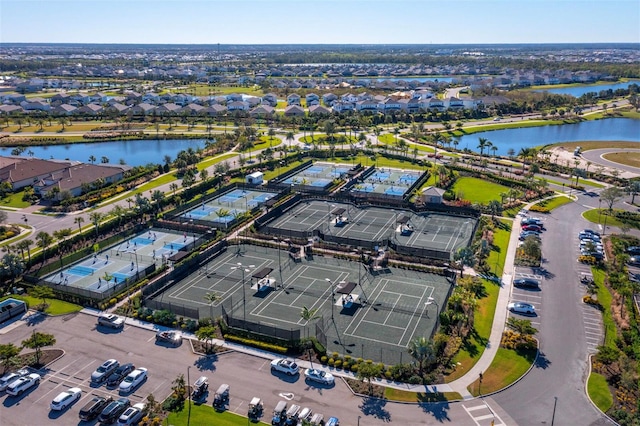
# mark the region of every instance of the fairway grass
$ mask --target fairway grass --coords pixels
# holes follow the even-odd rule
[[[556,196],[556,197],[544,200],[537,203],[534,205],[541,207],[545,207],[551,211],[559,207],[570,203],[574,201],[570,198],[565,196],[560,195]]]
[[[537,351],[532,351],[520,353],[515,351],[502,348],[498,348],[496,355],[492,363],[489,367],[483,374],[482,383],[477,379],[471,384],[467,388],[473,396],[492,393],[500,390],[515,382],[526,373],[533,363],[535,359]]]
[[[598,373],[591,372],[587,384],[587,391],[592,401],[601,411],[606,413],[611,407],[613,404],[613,399],[607,382],[604,376]]]
[[[216,412],[214,408],[205,404],[200,405],[192,404],[190,412],[190,419],[188,408],[185,403],[185,408],[180,411],[170,413],[167,419],[169,422],[165,424],[176,426],[199,425],[234,426],[244,426],[248,424],[257,425],[267,425],[267,423],[261,422],[249,422],[248,418],[229,412]],[[265,407],[263,418],[268,418],[270,413],[269,409]]]
[[[460,177],[455,183],[452,189],[459,198],[467,200],[473,203],[486,204],[493,200],[501,200],[500,194],[509,190],[508,187],[484,180],[470,177]]]

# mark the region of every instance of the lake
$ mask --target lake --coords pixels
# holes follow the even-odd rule
[[[535,90],[538,92],[546,92],[556,94],[560,94],[571,95],[577,98],[587,93],[592,92],[597,93],[604,90],[608,90],[627,89],[632,84],[640,84],[640,80],[631,80],[627,82],[623,82],[603,84],[593,84],[558,88],[539,90]]]
[[[485,138],[498,148],[496,155],[508,155],[508,150],[512,148],[517,154],[521,148],[527,148],[563,142],[598,141],[625,141],[640,142],[640,120],[621,118],[611,118],[607,119],[581,122],[576,124],[554,125],[524,128],[506,129],[476,133],[461,137],[457,149],[467,148],[473,151],[479,151],[477,147],[479,138]]]
[[[164,156],[169,155],[173,161],[179,152],[191,148],[196,149],[204,147],[204,140],[184,139],[174,140],[134,140],[88,143],[79,143],[62,145],[34,146],[29,147],[22,155],[26,156],[29,149],[33,152],[35,157],[45,159],[66,159],[80,161],[86,163],[92,154],[97,159],[96,164],[100,163],[102,157],[106,155],[110,163],[118,164],[120,159],[124,159],[125,163],[132,166],[145,165],[149,163],[164,164]],[[0,155],[10,155],[13,148],[0,148]]]

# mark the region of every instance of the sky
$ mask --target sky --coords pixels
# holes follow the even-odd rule
[[[108,0],[0,0],[0,43],[18,42],[59,43],[232,44],[436,44],[575,43],[611,42],[640,43],[640,0],[367,0]]]

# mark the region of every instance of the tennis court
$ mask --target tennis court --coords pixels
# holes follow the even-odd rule
[[[350,204],[345,204],[314,200],[301,203],[267,224],[270,230],[286,237],[293,233],[305,233],[310,235],[316,230],[330,236],[351,240],[378,242],[382,246],[384,241],[392,241],[403,246],[417,249],[447,251],[452,253],[469,244],[477,221],[473,218],[431,213],[416,213],[406,210],[397,210],[374,207],[356,207]]]
[[[162,262],[166,262],[169,257],[185,246],[193,243],[198,236],[151,229],[128,239],[105,250],[100,251],[74,264],[42,278],[48,283],[58,286],[68,286],[100,293],[108,292],[119,286],[125,285],[142,277],[146,268],[154,263],[158,265]]]
[[[350,190],[354,193],[376,193],[400,197],[404,195],[411,187],[421,177],[423,173],[419,171],[388,168],[377,169],[371,174],[364,178]]]
[[[214,223],[228,224],[240,215],[262,204],[277,195],[276,193],[241,189],[235,189],[218,197],[210,199],[195,207],[180,214],[180,217],[187,219],[195,219],[207,221]]]
[[[304,307],[317,310],[323,320],[328,350],[393,364],[409,360],[406,350],[407,343],[414,337],[423,336],[429,337],[436,325],[437,313],[445,303],[451,284],[442,276],[401,269],[390,268],[386,274],[370,275],[360,263],[320,256],[316,256],[296,262],[288,256],[287,248],[283,243],[282,250],[248,245],[239,252],[234,249],[228,250],[162,294],[154,298],[165,303],[200,308],[201,316],[220,315],[222,305],[233,318],[287,330],[299,329],[314,336],[315,320],[308,324],[299,315]],[[205,295],[212,292],[217,294],[223,299],[212,306],[205,299]],[[268,287],[258,287],[258,277],[275,279],[275,284]]]
[[[346,176],[348,172],[352,169],[352,166],[334,163],[317,162],[304,169],[288,177],[281,182],[288,185],[305,185],[320,188],[325,188],[331,185],[332,181],[335,179],[340,179]]]

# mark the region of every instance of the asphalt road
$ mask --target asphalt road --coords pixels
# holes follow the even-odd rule
[[[540,357],[531,372],[511,388],[494,396],[495,401],[508,412],[519,425],[557,424],[562,425],[608,425],[612,423],[592,406],[585,393],[585,385],[588,369],[588,352],[581,298],[584,292],[579,283],[579,270],[584,269],[577,261],[578,251],[573,243],[576,239],[579,231],[594,226],[580,217],[581,212],[585,210],[583,203],[594,202],[588,197],[580,196],[579,201],[561,207],[545,218],[545,226],[547,230],[544,234],[542,246],[546,276],[542,283],[541,300],[542,312],[537,319],[539,323]]]

